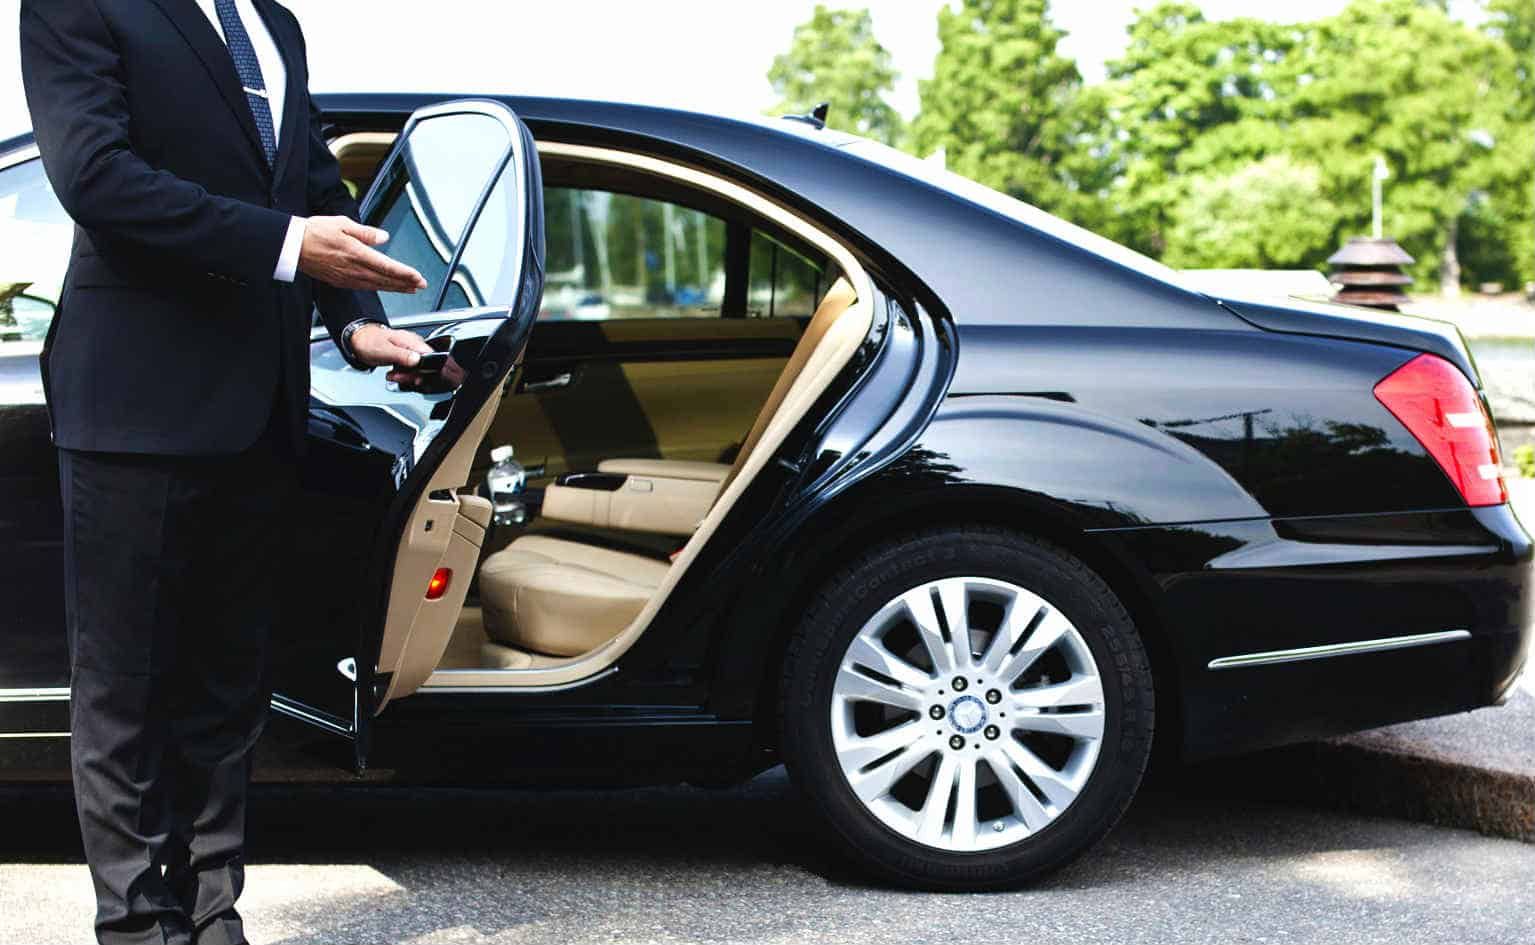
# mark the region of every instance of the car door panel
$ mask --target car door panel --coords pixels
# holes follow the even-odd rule
[[[616,457],[719,461],[727,457],[749,430],[803,329],[798,319],[715,319],[639,319],[592,323],[548,321],[535,326],[517,395],[508,399],[492,425],[488,444],[512,443],[535,488],[566,472],[595,469],[600,461]],[[488,450],[476,462],[476,476],[489,467]]]
[[[448,356],[449,369],[422,390],[401,390],[386,382],[383,372],[358,373],[345,366],[331,342],[316,338],[311,351],[311,455],[295,507],[304,532],[292,549],[299,574],[283,624],[274,671],[275,710],[354,740],[357,765],[365,765],[371,720],[385,705],[414,691],[440,660],[470,581],[489,517],[482,501],[458,493],[469,481],[473,458],[520,366],[543,289],[543,228],[540,175],[531,136],[511,112],[498,103],[466,101],[435,105],[412,116],[362,205],[365,223],[388,219],[417,237],[403,242],[436,293],[436,305],[472,302],[468,310],[425,312],[409,297],[386,299],[386,306]],[[505,133],[488,135],[487,118]]]

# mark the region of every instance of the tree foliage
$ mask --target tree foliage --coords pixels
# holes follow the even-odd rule
[[[828,125],[894,145],[902,139],[904,120],[885,99],[898,77],[890,53],[876,40],[869,10],[832,9],[818,3],[810,19],[796,27],[789,50],[775,58],[767,77],[781,100],[775,114],[805,114],[822,101],[830,103]]]
[[[1336,15],[1306,23],[1280,24],[1254,18],[1209,21],[1194,0],[1158,0],[1136,14],[1123,56],[1107,64],[1107,80],[1085,87],[1075,64],[1057,48],[1063,35],[1050,19],[1046,0],[955,0],[938,13],[940,48],[932,78],[920,84],[921,107],[909,143],[921,156],[942,149],[949,168],[1181,267],[1325,267],[1325,259],[1349,237],[1370,231],[1372,175],[1377,155],[1386,162],[1385,229],[1419,259],[1414,272],[1422,289],[1442,277],[1515,284],[1535,279],[1535,0],[1483,0],[1488,14],[1480,29],[1451,18],[1445,0],[1352,0]]]
[[[1063,33],[1048,20],[1045,0],[961,0],[958,6],[940,9],[938,26],[941,48],[935,61],[933,78],[919,83],[921,110],[913,126],[913,148],[923,156],[942,149],[949,169],[1047,209],[1068,215],[1082,186],[1076,175],[1092,166],[1077,167],[1083,153],[1076,103],[1083,84],[1075,63],[1056,50]]]
[[[1274,155],[1257,162],[1245,164],[1228,173],[1213,172],[1188,179],[1186,196],[1172,209],[1164,259],[1169,265],[1220,268],[1304,268],[1314,261],[1307,254],[1330,239],[1339,209],[1323,195],[1322,175],[1318,167],[1298,163],[1284,155]]]

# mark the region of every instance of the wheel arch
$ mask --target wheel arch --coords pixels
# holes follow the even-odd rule
[[[802,539],[780,551],[780,567],[763,570],[740,597],[760,610],[753,634],[736,634],[721,651],[714,692],[752,693],[750,705],[738,698],[734,706],[719,705],[723,714],[753,718],[760,747],[772,751],[777,745],[780,672],[790,637],[814,594],[837,572],[868,549],[920,532],[967,525],[1000,526],[1053,543],[1079,559],[1101,576],[1120,598],[1142,636],[1151,663],[1159,718],[1156,737],[1158,755],[1178,749],[1182,684],[1158,585],[1144,567],[1123,553],[1109,537],[1086,529],[1060,504],[1016,487],[982,484],[955,485],[913,493],[886,470],[825,506],[796,533]],[[778,601],[772,608],[761,608],[762,601]]]

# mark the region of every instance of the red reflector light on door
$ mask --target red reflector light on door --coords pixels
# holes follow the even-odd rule
[[[446,593],[452,578],[452,570],[447,568],[438,568],[429,581],[425,594],[426,600],[438,600]]]
[[[1420,442],[1440,466],[1469,506],[1501,505],[1507,500],[1495,429],[1482,400],[1463,373],[1451,363],[1434,355],[1420,354],[1388,376],[1374,387],[1375,396]]]

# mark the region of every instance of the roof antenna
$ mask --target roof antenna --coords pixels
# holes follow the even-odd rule
[[[825,128],[830,106],[830,102],[821,102],[814,107],[808,115],[789,115],[781,116],[787,119],[802,122],[814,126],[818,131]]]

